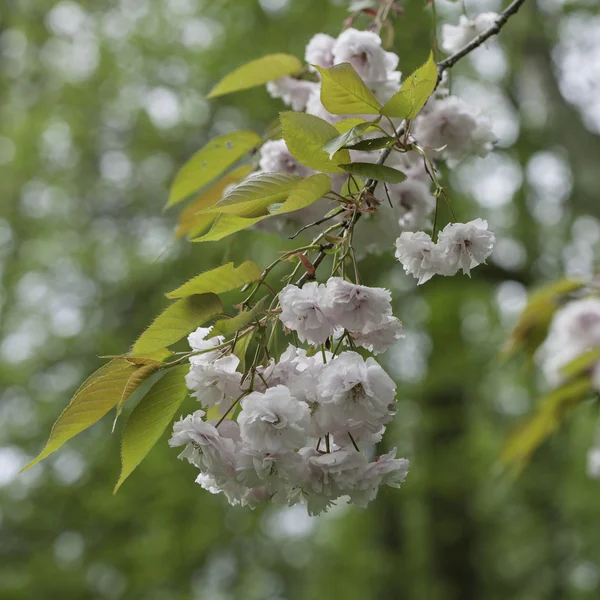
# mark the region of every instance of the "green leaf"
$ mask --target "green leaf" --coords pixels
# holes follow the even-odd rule
[[[303,69],[303,64],[297,57],[287,54],[280,53],[267,55],[247,63],[224,77],[211,91],[207,97],[208,99],[247,89],[261,85],[279,78],[285,75],[294,75],[300,73]]]
[[[166,371],[162,378],[156,382],[133,410],[125,426],[122,439],[121,452],[122,471],[113,493],[115,493],[126,479],[147,455],[162,435],[173,419],[181,404],[188,394],[185,377],[189,370],[189,365],[185,364]]]
[[[227,188],[238,183],[246,177],[252,172],[253,167],[249,165],[244,165],[236,169],[225,175],[218,181],[201,193],[191,203],[181,214],[179,218],[179,225],[175,238],[179,238],[189,233],[192,236],[199,234],[215,219],[201,212],[216,205],[222,198]]]
[[[343,164],[340,166],[344,171],[367,178],[390,183],[400,183],[405,180],[406,175],[396,169],[383,165],[372,163],[355,162],[357,163]]]
[[[582,403],[590,394],[593,390],[591,378],[587,376],[567,382],[542,399],[535,413],[517,428],[506,440],[500,458],[500,462],[511,470],[513,475],[517,476],[523,469],[536,449],[551,435],[557,430],[572,410]]]
[[[349,118],[343,119],[333,124],[334,128],[341,134],[345,133],[354,127],[366,121],[362,118],[356,117],[351,117]]]
[[[396,138],[392,137],[385,136],[369,139],[359,141],[346,147],[350,150],[369,151],[373,151],[382,149],[387,148],[393,146],[396,142]]]
[[[163,364],[160,363],[156,364],[147,364],[139,366],[130,376],[117,405],[115,424],[122,411],[125,404],[128,399],[144,381],[156,372]]]
[[[130,355],[147,355],[171,345],[190,333],[210,319],[223,312],[223,305],[216,294],[208,293],[207,294],[195,295],[180,299],[172,304],[156,318],[137,340],[132,349]]]
[[[99,369],[84,381],[73,397],[71,401],[53,425],[47,444],[39,455],[22,469],[27,469],[57,450],[67,441],[97,422],[117,404],[123,396],[132,375],[141,368],[122,359],[114,359]]]
[[[330,113],[338,115],[359,114],[379,114],[381,107],[380,103],[362,80],[350,63],[342,63],[326,69],[316,66],[322,77],[321,92],[320,96],[322,104]]]
[[[330,173],[339,173],[343,172],[337,164],[350,162],[350,156],[348,150],[340,150],[331,158],[323,148],[324,144],[333,138],[338,136],[338,131],[330,124],[318,117],[304,113],[284,112],[280,114],[284,138],[289,152],[301,163],[315,170]]]
[[[377,123],[379,121],[377,120],[373,122],[364,122],[353,127],[347,131],[333,138],[323,145],[323,149],[328,153],[330,158],[333,158],[336,152],[345,147],[348,143],[364,134],[372,127],[373,123]]]
[[[531,359],[546,337],[549,325],[556,310],[570,294],[584,287],[584,281],[573,279],[562,279],[540,289],[532,295],[518,322],[501,350],[500,355],[501,359],[507,359],[520,351],[525,351]]]
[[[263,307],[268,297],[263,297],[249,310],[240,313],[234,317],[225,319],[222,319],[215,322],[208,337],[211,338],[220,335],[227,336],[233,334],[247,326],[250,323],[263,311]]]
[[[303,209],[317,201],[331,190],[332,181],[330,177],[322,173],[318,173],[310,176],[308,178],[301,180],[291,192],[287,200],[278,208],[272,207],[271,214],[274,215],[288,213]]]
[[[288,197],[291,191],[303,178],[296,175],[284,173],[258,173],[249,177],[223,197],[221,201],[209,211],[214,214],[231,214],[247,218],[263,216],[267,213],[267,207],[273,203],[282,202]]]
[[[169,207],[184,200],[212,181],[242,156],[261,143],[261,138],[255,133],[251,131],[236,131],[218,137],[212,140],[192,157],[178,172],[172,184],[167,205]]]
[[[287,199],[283,203],[277,202],[262,205],[266,214],[252,218],[242,217],[232,214],[219,214],[208,233],[198,238],[192,239],[193,242],[217,241],[232,234],[252,226],[266,218],[299,210],[308,206],[318,200],[331,189],[331,178],[324,174],[320,173],[311,176],[296,183],[296,187],[291,190]],[[272,195],[269,202],[273,201]]]
[[[591,372],[591,371],[600,360],[600,348],[595,348],[584,353],[568,363],[560,369],[560,372],[563,377],[572,378],[579,375]]]
[[[431,52],[427,62],[406,78],[402,85],[400,90],[387,101],[381,110],[381,114],[390,117],[406,119],[411,119],[415,118],[435,90],[438,80],[438,75],[437,66],[433,58],[433,54]]]
[[[262,272],[259,266],[252,261],[247,260],[236,268],[232,262],[226,264],[211,270],[201,273],[173,291],[166,294],[167,298],[182,298],[196,294],[213,293],[218,294],[239,288],[248,283],[251,283],[260,279]]]
[[[199,237],[191,239],[192,242],[207,242],[218,241],[230,235],[251,227],[265,218],[264,216],[252,218],[246,218],[231,214],[218,214],[209,231],[205,234]]]
[[[237,341],[233,350],[233,354],[240,360],[239,370],[243,372],[245,371],[245,364],[246,354],[251,341],[254,335],[255,331],[254,329],[244,335],[239,337]]]

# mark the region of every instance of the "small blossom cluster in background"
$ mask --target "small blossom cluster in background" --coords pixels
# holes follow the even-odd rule
[[[277,361],[273,359],[260,366],[245,380],[238,370],[239,358],[218,352],[224,338],[217,336],[209,338],[210,328],[200,328],[188,337],[191,348],[198,353],[190,358],[190,369],[186,379],[189,388],[202,404],[202,408],[175,423],[170,446],[186,446],[181,455],[200,470],[197,482],[212,493],[223,493],[231,504],[254,506],[267,501],[288,505],[305,502],[311,515],[323,512],[338,498],[345,497],[352,503],[365,506],[374,498],[380,485],[399,486],[408,472],[408,460],[395,458],[395,450],[369,461],[364,448],[379,441],[396,411],[396,385],[374,358],[365,359],[353,350],[338,352],[342,343],[381,352],[403,335],[401,323],[392,315],[390,291],[354,284],[338,277],[331,277],[326,285],[310,282],[301,287],[289,284],[279,294],[281,323],[302,341],[312,345],[309,351],[290,345]],[[207,422],[207,411],[214,407],[219,416]],[[332,352],[324,349],[324,343],[336,349]]]
[[[542,359],[542,369],[547,381],[554,387],[559,386],[566,378],[565,368],[584,355],[589,353],[590,359],[587,369],[590,373],[592,386],[596,392],[600,392],[600,298],[596,296],[588,296],[568,302],[555,313],[549,329],[549,333],[540,352]],[[600,479],[600,435],[596,443],[588,453],[588,475],[593,478]]]

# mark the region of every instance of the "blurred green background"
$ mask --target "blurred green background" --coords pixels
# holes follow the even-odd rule
[[[600,598],[600,511],[598,483],[585,477],[585,454],[596,428],[594,407],[579,409],[566,428],[540,450],[522,477],[514,485],[499,476],[496,463],[504,434],[533,406],[541,384],[521,363],[499,364],[496,352],[526,301],[527,289],[563,274],[590,273],[599,250],[600,126],[600,11],[596,0],[529,0],[499,37],[454,68],[451,89],[491,115],[499,147],[488,159],[467,159],[445,176],[461,220],[485,217],[500,241],[489,265],[476,269],[472,277],[439,278],[418,289],[389,253],[364,259],[365,283],[389,286],[408,335],[382,359],[399,385],[398,416],[383,442],[411,460],[411,472],[401,490],[384,489],[367,510],[340,507],[324,517],[308,518],[303,508],[251,510],[227,507],[224,498],[205,493],[194,483],[195,469],[179,460],[163,439],[115,497],[111,492],[119,471],[119,435],[108,418],[23,475],[17,470],[41,449],[51,425],[79,383],[101,363],[100,355],[121,353],[165,304],[164,293],[198,272],[229,260],[253,259],[265,266],[281,243],[276,235],[249,231],[215,244],[194,245],[172,239],[177,214],[162,211],[173,172],[210,137],[243,126],[261,131],[282,106],[259,88],[209,103],[202,98],[219,77],[245,61],[278,50],[303,56],[305,44],[316,31],[338,34],[348,9],[343,1],[318,0],[3,0],[0,9],[0,388],[0,596],[1,600],[60,599],[228,600],[513,599],[517,600]],[[405,73],[424,61],[433,39],[433,16],[423,0],[404,0],[393,45]],[[497,0],[436,1],[438,24],[501,7]]]

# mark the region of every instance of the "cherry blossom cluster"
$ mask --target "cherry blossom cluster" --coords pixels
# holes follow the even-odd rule
[[[495,241],[495,235],[487,229],[487,221],[479,218],[466,223],[450,223],[439,233],[437,243],[434,243],[430,236],[424,232],[403,232],[396,241],[396,257],[402,264],[406,273],[411,274],[418,280],[418,284],[422,284],[436,275],[453,276],[460,270],[470,276],[470,270],[484,262],[492,252]]]
[[[211,493],[223,493],[230,503],[253,507],[267,501],[287,505],[305,502],[310,514],[318,514],[328,509],[336,499],[343,497],[360,506],[366,506],[376,495],[380,485],[399,486],[408,472],[408,460],[395,458],[396,450],[370,460],[365,451],[367,446],[380,441],[387,425],[396,413],[396,385],[373,357],[365,359],[354,349],[357,345],[380,353],[402,335],[402,325],[392,314],[389,290],[358,285],[334,276],[325,285],[311,282],[301,287],[288,285],[280,293],[280,322],[302,341],[312,344],[308,351],[291,344],[276,362],[273,358],[252,370],[246,379],[238,370],[239,358],[222,354],[223,337],[210,337],[210,328],[200,328],[188,337],[189,344],[197,354],[190,357],[190,368],[186,381],[191,393],[202,403],[202,408],[175,423],[170,446],[185,446],[181,456],[201,470],[196,482]],[[337,336],[336,352],[327,351],[321,344],[331,345]],[[353,349],[336,353],[343,341]],[[207,411],[218,414],[214,419],[208,419]]]
[[[492,150],[495,139],[490,120],[476,107],[455,96],[450,96],[445,86],[441,86],[413,122],[411,140],[426,149],[430,164],[428,168],[424,159],[417,151],[393,152],[386,163],[405,173],[407,177],[402,183],[385,185],[385,191],[393,216],[385,214],[383,218],[376,213],[388,211],[388,207],[364,215],[363,222],[357,232],[357,250],[360,256],[372,252],[380,252],[391,246],[400,232],[417,232],[431,226],[431,217],[436,205],[436,197],[432,188],[432,173],[437,159],[445,160],[452,167],[468,153],[484,157]],[[316,34],[306,47],[305,59],[308,64],[326,68],[349,61],[380,102],[385,102],[400,88],[402,75],[397,69],[400,57],[383,49],[381,39],[376,33],[349,28],[345,30],[337,39],[323,33]],[[344,117],[330,114],[323,106],[320,99],[320,76],[314,71],[310,80],[286,76],[267,84],[267,89],[272,96],[279,98],[294,111],[305,111],[334,124]],[[283,139],[266,141],[261,149],[259,167],[264,172],[286,172],[306,177],[314,172],[296,160],[289,151]],[[486,13],[470,21],[463,19],[458,27],[444,26],[443,33],[447,49],[454,45],[464,45],[495,21],[496,13]],[[324,203],[317,203],[309,208],[286,218],[293,220],[293,225],[310,223],[324,213]],[[350,151],[352,162],[375,162],[379,156],[377,152]],[[274,219],[261,224],[262,227],[282,229],[281,219]],[[345,177],[334,176],[334,189],[340,191]],[[365,134],[366,138],[376,134]]]

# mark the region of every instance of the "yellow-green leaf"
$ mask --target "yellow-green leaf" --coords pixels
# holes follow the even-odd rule
[[[220,335],[227,336],[240,330],[256,319],[257,315],[260,314],[267,299],[266,297],[262,297],[250,310],[243,311],[234,317],[216,321],[213,326],[209,335],[210,338]]]
[[[320,98],[323,105],[330,113],[338,115],[363,114],[379,114],[381,106],[377,99],[362,80],[350,63],[342,63],[327,69],[316,66],[322,77]]]
[[[97,422],[121,400],[132,375],[141,368],[122,359],[114,359],[99,369],[84,381],[53,426],[46,445],[40,454],[23,469],[27,469],[57,450],[67,441]]]
[[[118,417],[119,417],[126,402],[129,398],[145,380],[156,372],[163,365],[159,363],[159,365],[153,364],[140,365],[130,376],[117,405],[116,411],[115,424]]]
[[[338,173],[343,172],[337,164],[350,162],[350,156],[348,150],[341,150],[336,152],[331,159],[327,152],[323,149],[323,145],[333,138],[338,136],[338,132],[335,127],[319,117],[303,113],[285,112],[280,114],[284,139],[290,152],[298,161],[312,169],[328,173]]]
[[[146,355],[170,346],[209,320],[223,311],[223,306],[217,295],[210,293],[198,295],[193,295],[176,301],[160,314],[142,334],[135,343],[131,351],[130,355]]]
[[[523,349],[531,358],[546,337],[549,325],[556,310],[564,300],[570,294],[582,288],[584,284],[583,280],[571,279],[562,279],[549,285],[545,286],[533,294],[501,351],[501,358],[506,359]]]
[[[323,145],[323,149],[327,152],[330,158],[332,158],[336,152],[343,148],[352,141],[366,133],[372,127],[373,123],[377,123],[379,121],[377,120],[373,122],[365,122],[358,124],[347,131],[333,138]]]
[[[236,131],[218,137],[212,140],[192,157],[178,172],[171,186],[167,207],[171,206],[184,200],[212,181],[251,149],[261,144],[261,138],[253,131]]]
[[[584,353],[568,363],[560,369],[560,372],[563,377],[570,378],[583,374],[588,373],[597,365],[600,360],[600,348],[595,348]]]
[[[348,150],[367,151],[375,151],[393,146],[396,142],[396,138],[387,136],[380,137],[362,140],[359,141],[347,146]]]
[[[212,292],[218,294],[239,288],[249,283],[255,282],[260,279],[262,272],[259,266],[252,261],[248,260],[237,267],[231,262],[211,270],[201,273],[173,291],[166,294],[167,298],[181,298],[192,295]]]
[[[351,117],[346,119],[343,119],[333,124],[334,128],[341,134],[345,133],[354,127],[366,121],[362,118],[356,117]]]
[[[255,330],[252,330],[244,335],[239,336],[237,341],[233,350],[233,354],[240,360],[239,370],[243,372],[245,371],[245,364],[246,354],[249,346],[254,334]]]
[[[222,198],[226,190],[229,186],[237,184],[252,172],[253,167],[248,165],[244,165],[223,176],[220,180],[215,183],[203,192],[196,198],[192,202],[181,214],[179,218],[179,226],[175,236],[178,238],[188,234],[193,236],[202,232],[214,218],[198,212],[214,207]]]
[[[507,439],[501,454],[500,460],[503,465],[511,469],[513,476],[518,475],[526,465],[535,450],[551,435],[558,429],[569,413],[588,397],[593,388],[590,376],[586,376],[569,381],[553,391],[540,401],[539,405],[534,414],[518,427]]]
[[[390,117],[406,119],[412,119],[416,117],[436,88],[438,79],[438,75],[437,66],[433,58],[433,53],[430,53],[429,58],[425,64],[420,67],[408,77],[404,81],[400,90],[387,101],[381,110],[381,114]]]
[[[274,197],[270,195],[270,201],[268,205],[262,204],[264,215],[251,218],[243,217],[232,214],[219,214],[208,233],[191,241],[196,242],[217,241],[232,234],[252,226],[266,218],[299,210],[310,205],[318,200],[331,189],[331,178],[324,174],[318,173],[296,183],[296,187],[291,190],[287,199],[283,203],[273,202]]]
[[[378,181],[382,181],[392,183],[400,183],[406,179],[406,175],[396,169],[387,166],[374,163],[369,163],[355,162],[357,163],[343,164],[339,166],[345,171],[352,174],[361,176],[365,178],[370,178]]]
[[[296,56],[279,53],[267,55],[247,63],[226,76],[212,89],[207,98],[212,98],[262,85],[285,75],[292,75],[300,73],[303,68],[303,64]]]
[[[224,196],[220,202],[207,212],[214,214],[231,214],[247,218],[263,216],[267,213],[267,208],[270,204],[282,202],[288,197],[291,191],[303,178],[296,175],[285,173],[258,173],[251,176]]]
[[[155,383],[137,405],[128,419],[124,429],[121,448],[122,471],[114,490],[114,494],[125,480],[141,462],[160,438],[173,419],[182,402],[186,397],[188,392],[185,380],[185,376],[189,370],[189,365],[181,365],[165,372],[162,378]]]

